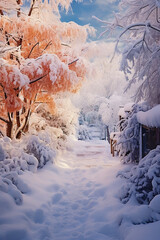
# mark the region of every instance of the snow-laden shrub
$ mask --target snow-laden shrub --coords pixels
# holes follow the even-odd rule
[[[14,200],[17,205],[21,205],[23,201],[23,198],[21,193],[17,188],[12,182],[10,179],[6,178],[0,176],[0,193],[1,191],[9,194]]]
[[[37,170],[38,164],[38,160],[33,156],[26,153],[24,149],[24,144],[25,143],[21,142],[21,146],[20,148],[20,143],[14,143],[11,141],[9,139],[7,143],[6,138],[2,138],[0,141],[0,146],[4,153],[4,157],[3,161],[0,161],[0,175],[7,173],[14,172],[18,173],[19,174],[26,170],[34,172],[38,171]],[[32,164],[32,168],[31,166]]]
[[[151,201],[149,205],[152,210],[160,214],[160,194],[159,194],[155,196]]]
[[[76,133],[76,127],[78,123],[78,114],[79,110],[74,107],[69,98],[62,98],[61,96],[57,96],[54,100],[56,103],[57,108],[56,109],[53,115],[45,105],[40,105],[37,109],[36,113],[32,114],[32,116],[30,122],[30,133],[33,133],[33,131],[35,135],[37,131],[38,132],[42,130],[47,130],[45,129],[49,127],[53,128],[57,128],[59,130],[61,130],[61,134],[58,138],[57,145],[59,144],[59,139],[65,140],[69,135],[75,135]],[[62,145],[62,143],[60,140],[60,145]]]
[[[81,140],[89,140],[92,138],[89,136],[88,127],[85,125],[80,125],[78,129],[78,139]]]
[[[160,194],[160,146],[157,146],[157,148],[149,152],[149,154],[142,159],[137,166],[132,167],[130,171],[125,171],[120,173],[119,175],[127,179],[127,183],[124,186],[121,192],[121,196],[120,197],[123,203],[124,203],[128,202],[133,196],[139,203],[143,204],[142,203],[148,204],[156,195]]]
[[[29,140],[26,147],[26,152],[29,154],[33,154],[34,158],[30,158],[30,161],[27,163],[30,165],[35,165],[36,163],[35,158],[39,161],[38,162],[38,167],[42,168],[48,161],[53,162],[53,160],[55,157],[55,151],[54,151],[49,147],[45,145],[44,144],[38,137],[39,136],[31,136],[29,139]]]
[[[22,181],[19,175],[26,171],[36,172],[38,168],[42,168],[48,161],[53,162],[55,157],[54,143],[52,143],[52,139],[48,136],[44,137],[41,132],[40,136],[27,136],[20,140],[21,141],[15,140],[11,140],[10,138],[6,137],[0,139],[0,191],[6,192],[6,193],[10,194],[18,205],[22,204],[23,198],[23,194],[29,192],[29,186]]]
[[[21,193],[26,193],[30,191],[28,185],[23,182],[19,177],[18,173],[14,171],[14,172],[7,173],[2,175],[2,177],[11,181],[12,183],[13,184],[14,184]]]
[[[122,130],[118,136],[117,141],[117,149],[120,157],[123,163],[137,163],[139,159],[139,124],[137,120],[136,114],[140,111],[144,111],[148,110],[148,109],[145,104],[134,104],[128,114],[127,118],[122,120],[121,123]]]

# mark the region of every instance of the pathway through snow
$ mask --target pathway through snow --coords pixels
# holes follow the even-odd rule
[[[121,180],[116,178],[117,171],[122,167],[118,158],[111,158],[109,146],[105,141],[90,142],[76,141],[69,144],[67,151],[63,152],[57,159],[55,164],[49,164],[35,174],[27,172],[21,176],[23,180],[30,188],[30,192],[24,195],[24,202],[22,206],[16,206],[12,199],[7,194],[2,196],[0,200],[0,210],[2,215],[0,217],[0,223],[2,223],[0,230],[0,239],[3,240],[122,240],[120,239],[131,240],[135,239],[139,240],[148,239],[149,233],[152,234],[152,229],[155,228],[155,234],[159,229],[159,223],[155,223],[153,227],[150,225],[151,231],[148,232],[148,235],[143,235],[148,228],[145,225],[145,232],[143,225],[133,226],[132,222],[141,217],[146,216],[147,208],[133,205],[122,205],[117,195],[121,188],[122,184]],[[135,233],[139,231],[138,235]],[[153,238],[155,240],[159,238]]]
[[[43,240],[111,240],[115,240],[119,239],[115,229],[110,229],[110,232],[106,232],[106,225],[112,206],[112,202],[110,190],[108,188],[112,182],[115,175],[120,164],[118,159],[113,159],[109,152],[109,146],[105,141],[89,142],[77,141],[71,143],[67,150],[60,156],[58,158],[55,165],[47,166],[37,174],[27,173],[23,178],[25,182],[35,182],[32,186],[32,193],[30,196],[26,196],[23,209],[25,205],[25,213],[33,222],[33,231],[30,231],[31,237],[30,239]]]

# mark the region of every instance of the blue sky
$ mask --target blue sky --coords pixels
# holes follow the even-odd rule
[[[73,21],[81,25],[89,24],[97,29],[97,37],[103,30],[102,25],[103,24],[92,18],[92,16],[95,16],[103,20],[106,20],[112,17],[113,17],[113,13],[117,10],[118,4],[119,1],[117,0],[85,0],[82,2],[77,2],[74,0],[73,1],[71,5],[72,9],[71,8],[67,14],[65,11],[60,11],[61,15],[61,20],[66,22],[71,21]]]

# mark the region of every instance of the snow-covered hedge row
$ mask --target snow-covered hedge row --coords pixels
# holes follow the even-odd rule
[[[15,142],[6,137],[0,139],[0,174],[6,173],[13,171],[15,171],[20,174],[21,172],[26,170],[31,171],[36,173],[37,169],[42,167],[49,161],[53,162],[53,160],[55,156],[55,151],[50,148],[46,143],[37,136],[28,136],[30,137],[25,137],[22,141],[18,142],[20,141]]]
[[[0,139],[0,191],[8,193],[12,196],[17,204],[22,204],[23,199],[22,194],[29,191],[29,187],[24,183],[22,181],[19,176],[25,171],[36,172],[38,168],[42,168],[47,162],[53,162],[56,155],[54,149],[43,139],[38,136],[29,136],[24,138],[20,141],[13,141],[7,137],[5,137]]]
[[[142,159],[137,166],[132,167],[130,171],[126,171],[118,174],[121,175],[119,176],[126,178],[127,182],[124,186],[120,197],[123,203],[124,203],[128,202],[131,198],[135,198],[139,203],[148,204],[156,195],[160,194],[160,146],[157,146],[157,148],[149,152],[149,154]]]

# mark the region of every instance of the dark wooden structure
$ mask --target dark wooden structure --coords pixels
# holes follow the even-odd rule
[[[117,144],[117,137],[119,136],[120,132],[112,132],[110,135],[110,145],[111,153],[113,157],[116,155],[118,155]]]
[[[148,127],[144,125],[141,125],[141,133],[139,133],[143,136],[140,136],[141,154],[141,156],[142,158],[147,155],[149,151],[154,149],[158,146],[156,145],[160,145],[160,128],[157,128],[153,127],[155,128]]]

